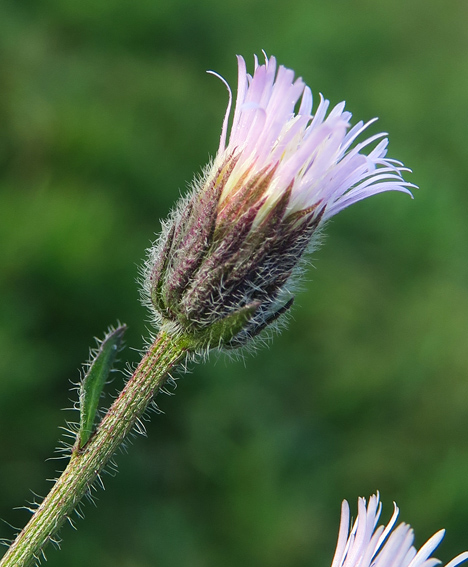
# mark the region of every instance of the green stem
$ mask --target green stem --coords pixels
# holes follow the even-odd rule
[[[96,432],[82,449],[73,451],[68,465],[49,493],[8,550],[0,562],[0,567],[27,567],[38,560],[48,542],[52,540],[60,528],[98,477],[103,468],[127,436],[166,380],[168,371],[183,358],[189,346],[181,340],[161,333],[142,360],[134,373],[99,425]]]

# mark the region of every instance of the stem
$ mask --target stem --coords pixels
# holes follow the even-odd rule
[[[43,549],[54,536],[98,477],[103,468],[130,432],[166,379],[168,371],[185,356],[189,346],[180,339],[161,333],[142,360],[135,372],[111,407],[86,445],[80,450],[74,449],[67,467],[29,521],[8,550],[0,562],[0,567],[28,567],[43,554]]]

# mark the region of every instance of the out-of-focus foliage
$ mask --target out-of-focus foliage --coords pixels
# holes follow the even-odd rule
[[[467,193],[468,5],[465,0],[349,0],[277,2],[270,0],[140,0],[131,3],[120,0],[4,0],[0,5],[0,376],[0,516],[13,525],[23,526],[29,514],[12,508],[46,492],[63,461],[49,461],[65,419],[73,419],[68,382],[75,379],[93,338],[119,319],[129,325],[127,345],[140,349],[147,332],[147,314],[138,301],[137,268],[146,247],[181,190],[216,149],[227,96],[224,87],[204,71],[213,68],[235,85],[237,52],[250,60],[264,48],[336,103],[344,98],[357,119],[381,116],[377,128],[391,132],[390,154],[414,168],[409,179],[420,186],[413,201],[400,194],[382,194],[341,213],[328,227],[325,245],[315,256],[303,291],[299,294],[289,329],[255,357],[233,363],[214,358],[180,380],[176,398],[160,397],[164,415],[152,416],[148,439],[138,439],[118,461],[121,472],[98,493],[99,509],[87,504],[77,532],[64,528],[63,552],[48,551],[49,567],[191,567],[222,566],[283,567],[329,564],[333,552],[341,498],[355,499],[380,489],[389,516],[393,498],[400,504],[403,518],[414,525],[419,545],[441,525],[449,530],[439,556],[446,560],[468,546],[468,334]],[[118,373],[108,391],[113,394],[124,382]],[[135,362],[139,355],[128,348],[121,358]],[[8,539],[15,532],[4,523],[0,535]]]

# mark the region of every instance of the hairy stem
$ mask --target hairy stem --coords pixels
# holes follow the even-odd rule
[[[0,567],[28,567],[39,560],[47,543],[53,539],[64,522],[70,515],[96,479],[106,464],[127,436],[166,380],[168,371],[183,358],[189,346],[181,340],[161,333],[142,360],[135,372],[109,410],[88,443],[80,450],[75,449],[66,468],[49,493],[8,550],[0,562]]]

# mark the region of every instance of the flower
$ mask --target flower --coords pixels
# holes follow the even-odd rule
[[[227,126],[231,108],[231,92],[227,84],[230,100],[225,117],[215,165],[220,164],[234,154],[239,157],[220,199],[231,199],[236,192],[238,181],[248,172],[244,184],[265,168],[276,168],[266,191],[267,199],[263,206],[264,212],[291,187],[291,195],[285,215],[314,208],[317,216],[321,212],[322,223],[348,206],[367,197],[384,191],[397,190],[411,194],[407,187],[414,186],[403,181],[400,173],[405,170],[400,162],[385,158],[388,141],[385,133],[376,134],[352,147],[354,142],[375,119],[364,124],[362,120],[349,130],[351,114],[344,110],[345,102],[336,105],[327,116],[329,101],[320,96],[320,102],[314,116],[312,112],[313,97],[311,91],[300,78],[294,80],[294,72],[281,66],[277,69],[276,58],[265,58],[265,65],[259,65],[256,57],[253,78],[247,73],[244,59],[238,56],[238,92],[229,140],[226,147]],[[366,155],[361,151],[379,139],[377,146]],[[300,103],[297,113],[294,108]]]
[[[277,64],[275,58],[265,57],[265,63],[260,65],[256,58],[253,76],[248,75],[243,57],[238,57],[238,89],[229,140],[227,135],[232,103],[231,89],[224,80],[229,92],[229,102],[223,123],[219,149],[213,162],[206,167],[202,178],[195,180],[190,193],[180,201],[164,225],[162,234],[149,251],[147,264],[144,269],[144,300],[150,307],[158,324],[170,332],[185,336],[196,348],[239,347],[280,319],[293,303],[292,287],[305,252],[312,251],[325,222],[344,208],[373,194],[393,190],[411,193],[401,174],[405,169],[400,162],[386,158],[387,140],[383,134],[374,135],[357,144],[357,139],[374,120],[350,126],[351,115],[341,102],[328,113],[329,102],[322,97],[313,115],[311,91],[300,78],[295,80],[293,71]]]
[[[413,545],[414,537],[414,532],[408,524],[402,523],[393,529],[399,513],[398,507],[394,503],[394,512],[387,526],[376,526],[380,516],[382,506],[379,500],[379,493],[371,497],[367,506],[365,498],[359,498],[358,505],[358,516],[349,532],[350,512],[348,502],[343,500],[337,547],[331,567],[433,567],[441,562],[430,556],[444,537],[445,531],[441,530],[435,534],[417,551]],[[446,567],[454,567],[468,560],[468,552],[464,552],[448,563]]]

